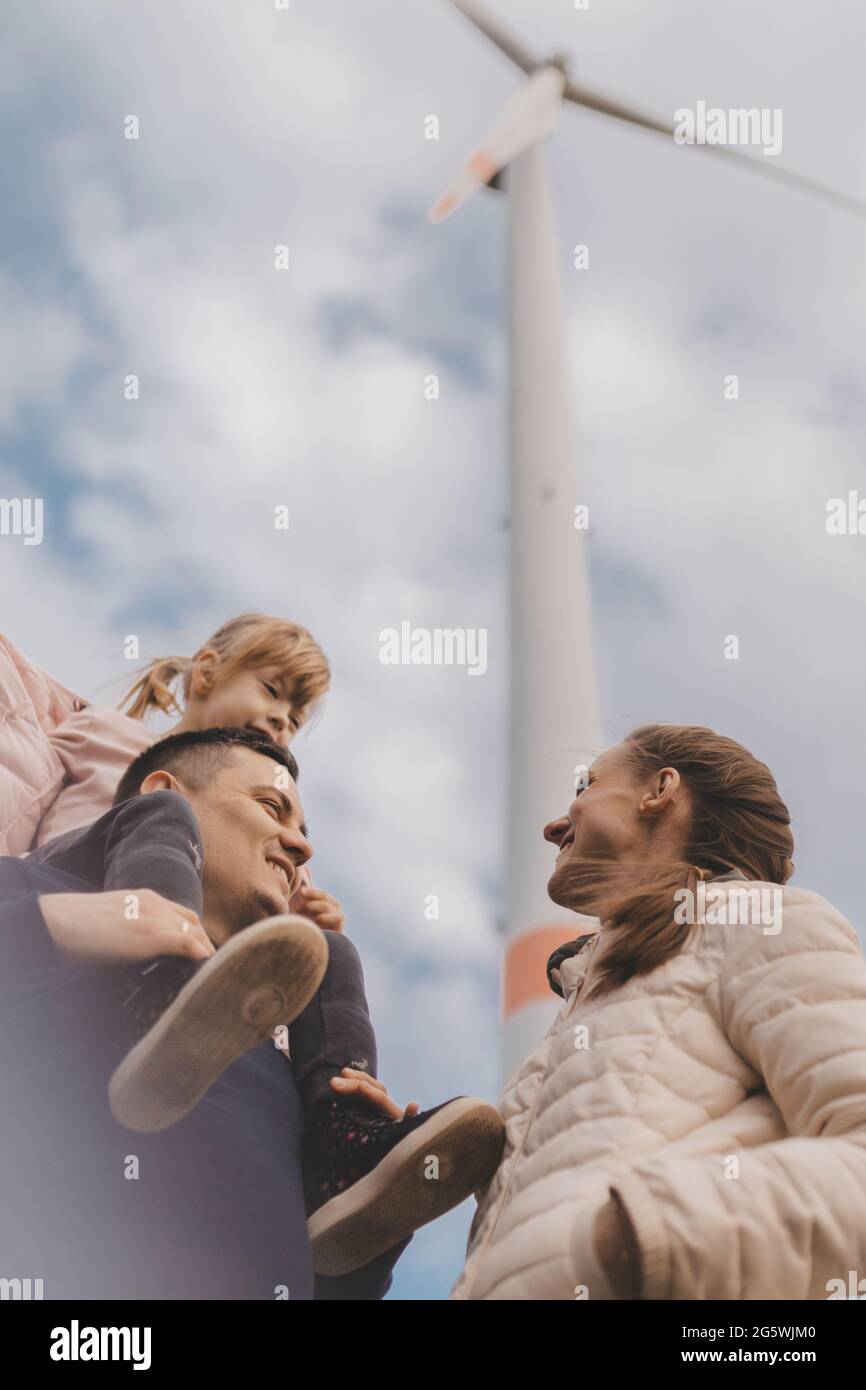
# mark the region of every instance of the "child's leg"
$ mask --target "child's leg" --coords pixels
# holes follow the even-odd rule
[[[63,873],[77,875],[98,889],[128,893],[150,890],[202,916],[203,900],[201,876],[202,850],[199,828],[189,801],[174,791],[161,791],[127,800],[81,831],[68,833],[40,848],[25,861],[28,866],[43,864]],[[193,975],[201,963],[182,956],[168,956],[116,970],[118,997],[128,1029],[125,1046],[140,1037],[166,1009],[186,981]]]
[[[203,911],[202,872],[203,853],[198,825],[190,803],[175,791],[162,791],[136,797],[122,804],[115,810],[105,845],[103,890],[153,890],[166,899],[192,909],[201,917]],[[182,987],[198,970],[202,962],[178,957],[161,957],[125,971],[122,1001],[132,1030],[131,1039],[141,1037],[167,1009]]]
[[[137,797],[117,807],[105,844],[104,890],[134,889],[151,889],[170,901],[186,906],[201,916],[203,907],[201,878],[203,853],[199,828],[190,802],[174,791],[161,791]]]
[[[343,933],[325,932],[329,950],[329,961],[324,977],[315,998],[290,1026],[290,1051],[297,1088],[306,1112],[319,1102],[336,1100],[336,1093],[330,1086],[331,1077],[339,1076],[344,1067],[352,1066],[376,1076],[377,1057],[375,1036],[367,1005],[361,961],[355,945]]]
[[[448,1211],[489,1180],[500,1157],[504,1132],[502,1119],[492,1106],[470,1097],[459,1097],[402,1119],[393,1119],[351,1096],[343,1099],[329,1084],[348,1065],[376,1075],[376,1043],[364,993],[363,973],[357,949],[344,935],[328,931],[329,964],[317,994],[289,1030],[292,1063],[304,1113],[303,1170],[314,1266],[318,1276],[343,1276],[372,1268],[382,1257],[389,1268],[417,1227]]]

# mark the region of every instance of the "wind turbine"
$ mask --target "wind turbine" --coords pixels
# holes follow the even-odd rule
[[[538,57],[478,0],[450,1],[529,78],[430,212],[433,222],[445,220],[477,189],[493,182],[508,167],[509,235],[508,239],[511,586],[510,742],[507,842],[508,868],[504,977],[505,1059],[507,1072],[527,1054],[547,1027],[559,1003],[549,990],[544,966],[552,949],[592,927],[551,904],[544,890],[552,867],[551,850],[541,839],[541,826],[564,807],[572,767],[588,764],[602,747],[593,656],[584,531],[574,528],[575,508],[583,502],[576,463],[554,218],[543,143],[554,130],[565,101],[671,138],[674,124],[570,79],[563,56]],[[864,203],[726,145],[693,146],[864,218]]]

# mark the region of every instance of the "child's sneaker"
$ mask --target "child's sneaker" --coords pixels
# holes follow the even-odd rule
[[[479,1099],[460,1097],[406,1119],[395,1120],[337,1100],[318,1105],[309,1121],[303,1157],[314,1270],[323,1275],[348,1274],[405,1240],[413,1231],[450,1210],[483,1185],[497,1168],[504,1141],[504,1125],[497,1109]]]
[[[179,971],[155,972],[161,982],[150,990],[145,979],[131,1006],[133,1019],[147,1018],[158,1008],[160,1015],[111,1076],[108,1092],[111,1110],[118,1123],[139,1133],[163,1130],[178,1122],[198,1103],[221,1073],[241,1055],[270,1037],[278,1025],[287,1025],[306,1007],[318,989],[328,965],[328,946],[322,931],[305,918],[285,915],[271,918],[239,931],[204,963],[193,967],[194,972],[170,1002],[164,993],[172,978],[179,983],[188,973],[190,962],[178,960]]]

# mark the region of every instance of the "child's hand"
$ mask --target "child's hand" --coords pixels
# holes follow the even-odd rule
[[[419,1112],[418,1103],[412,1102],[403,1110],[389,1095],[384,1083],[364,1072],[350,1067],[344,1067],[340,1077],[331,1078],[331,1086],[335,1093],[345,1099],[350,1099],[356,1104],[360,1099],[390,1118],[397,1120],[411,1117]]]
[[[290,905],[291,910],[309,918],[321,929],[343,932],[345,924],[345,915],[338,900],[323,890],[304,882],[293,896]]]

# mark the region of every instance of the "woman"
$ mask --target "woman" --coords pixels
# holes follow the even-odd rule
[[[555,902],[600,917],[601,929],[552,957],[548,976],[565,1003],[545,1038],[509,1080],[500,1104],[508,1135],[500,1166],[481,1197],[456,1298],[820,1299],[866,1265],[866,960],[854,929],[827,901],[805,889],[784,887],[793,872],[790,818],[769,769],[732,740],[700,727],[649,724],[595,761],[587,783],[562,818],[545,827],[545,837],[560,848],[548,892]]]

